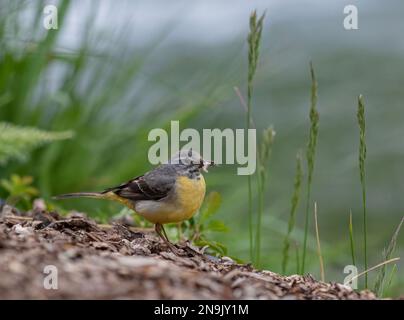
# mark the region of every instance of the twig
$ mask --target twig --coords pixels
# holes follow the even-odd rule
[[[367,274],[367,273],[376,269],[380,267],[390,263],[393,262],[400,260],[400,259],[398,256],[397,258],[393,258],[389,260],[385,261],[362,272],[351,278],[346,282],[345,281],[344,285],[348,285],[350,283],[354,280],[358,278],[363,275]]]
[[[318,203],[314,202],[314,213],[315,227],[316,233],[317,247],[317,251],[319,259],[320,265],[321,281],[325,282],[325,275],[324,268],[323,259],[321,251],[321,247],[320,243],[319,232],[317,216],[317,204]]]

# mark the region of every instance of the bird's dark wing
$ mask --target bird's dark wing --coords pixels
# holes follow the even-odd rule
[[[103,193],[112,192],[123,198],[135,201],[144,200],[158,200],[167,196],[174,186],[176,178],[175,170],[166,165],[162,165],[142,176],[137,177],[127,182],[116,187],[110,188],[104,191]]]

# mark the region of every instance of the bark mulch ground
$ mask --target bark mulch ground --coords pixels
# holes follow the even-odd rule
[[[177,257],[157,238],[152,230],[130,228],[121,224],[99,225],[82,215],[75,214],[65,217],[37,208],[30,212],[22,214],[9,206],[4,206],[0,213],[0,299],[196,299],[375,299],[375,295],[368,291],[357,292],[344,285],[336,283],[325,283],[317,281],[311,276],[282,276],[273,272],[256,270],[249,265],[240,265],[226,257],[219,259],[201,253],[200,249],[193,247],[187,243],[180,243],[182,255]],[[57,290],[44,288],[45,266],[56,266],[58,274]]]

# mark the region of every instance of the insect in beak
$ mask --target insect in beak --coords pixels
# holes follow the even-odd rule
[[[204,172],[208,172],[207,168],[214,165],[214,161],[206,161],[202,159],[200,159],[200,161],[199,168],[203,170]]]

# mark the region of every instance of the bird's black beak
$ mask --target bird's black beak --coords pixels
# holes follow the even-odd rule
[[[202,159],[201,158],[198,168],[204,170],[202,171],[208,172],[208,170],[207,169],[212,166],[214,166],[214,162],[212,161],[206,161]]]

